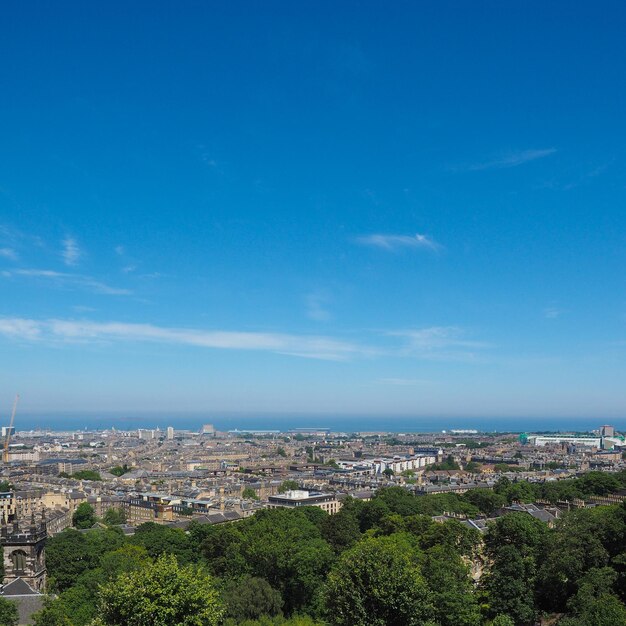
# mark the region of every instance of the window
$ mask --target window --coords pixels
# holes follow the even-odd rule
[[[26,553],[21,550],[15,550],[11,555],[12,565],[13,563],[13,569],[15,573],[23,573],[26,568]]]

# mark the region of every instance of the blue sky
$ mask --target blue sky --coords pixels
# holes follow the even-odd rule
[[[150,2],[15,2],[3,7],[0,80],[0,403],[8,412],[14,392],[21,391],[24,411],[119,411],[292,412],[426,416],[623,416],[626,411],[626,153],[625,8],[622,2],[190,2]]]

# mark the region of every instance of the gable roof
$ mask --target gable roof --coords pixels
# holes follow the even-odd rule
[[[33,623],[32,615],[43,609],[45,599],[45,595],[33,589],[27,582],[20,578],[18,578],[3,586],[0,592],[0,596],[15,603],[18,610],[18,623],[21,625],[28,625]]]
[[[5,597],[13,596],[36,595],[43,595],[31,587],[26,581],[19,577],[2,587],[0,594]]]

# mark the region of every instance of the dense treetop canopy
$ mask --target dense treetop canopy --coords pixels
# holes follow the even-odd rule
[[[573,510],[559,518],[554,529],[524,512],[508,513],[489,523],[485,535],[455,519],[440,523],[431,518],[445,512],[490,516],[515,499],[532,500],[538,497],[553,501],[610,493],[626,484],[625,473],[608,475],[591,473],[577,479],[541,484],[501,480],[493,490],[476,489],[463,494],[415,496],[403,487],[382,488],[367,502],[347,497],[338,513],[331,516],[317,508],[263,510],[237,523],[205,525],[192,521],[186,531],[152,523],[142,524],[130,538],[114,526],[80,532],[70,528],[48,541],[47,558],[51,588],[57,595],[36,618],[36,626],[86,626],[223,624],[227,626],[375,626],[412,624],[418,626],[531,626],[541,614],[561,615],[561,626],[625,625],[626,573],[626,504]],[[148,616],[167,615],[168,622]]]

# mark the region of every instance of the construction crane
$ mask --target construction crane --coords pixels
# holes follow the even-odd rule
[[[11,415],[10,422],[6,435],[4,443],[3,462],[8,463],[9,461],[9,447],[13,429],[14,421],[15,416],[20,396],[16,394]]]

